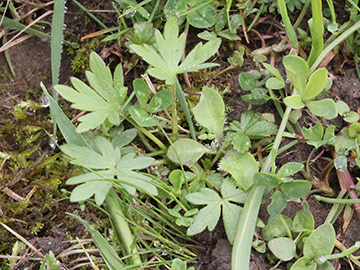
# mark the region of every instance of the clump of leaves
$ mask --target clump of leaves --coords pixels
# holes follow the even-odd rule
[[[168,85],[175,85],[177,74],[188,72],[193,72],[218,65],[214,63],[203,63],[208,60],[218,49],[222,40],[218,39],[210,41],[205,44],[199,43],[193,48],[181,64],[179,64],[185,48],[186,34],[182,33],[179,37],[179,27],[175,17],[170,17],[165,25],[163,36],[158,30],[155,30],[156,46],[157,50],[147,44],[140,45],[134,44],[128,46],[152,66],[148,70],[150,75],[161,80],[165,80]]]
[[[121,65],[116,66],[113,77],[110,70],[96,53],[92,52],[90,55],[90,67],[91,71],[86,71],[86,76],[91,87],[90,87],[80,80],[74,77],[70,78],[74,88],[63,85],[57,85],[54,87],[57,92],[66,99],[73,103],[73,107],[80,110],[90,111],[91,112],[79,118],[80,124],[77,128],[77,132],[81,133],[95,128],[107,121],[111,125],[116,125],[120,124],[120,119],[119,112],[121,109],[121,105],[124,101],[127,95],[127,89],[124,85],[123,71]]]

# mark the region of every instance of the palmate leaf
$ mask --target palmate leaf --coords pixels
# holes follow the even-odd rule
[[[90,64],[91,72],[87,70],[86,75],[91,87],[76,78],[71,78],[71,81],[74,88],[63,85],[56,85],[55,90],[64,98],[73,103],[73,107],[80,110],[89,111],[90,113],[78,118],[81,123],[77,128],[76,131],[80,133],[93,129],[97,127],[107,120],[114,125],[118,125],[120,122],[119,112],[121,108],[120,106],[126,97],[127,93],[127,89],[124,85],[123,73],[121,65],[117,66],[114,72],[114,76],[112,76],[110,70],[96,53],[92,52],[90,55]]]
[[[236,188],[236,183],[231,178],[227,178],[221,186],[221,198],[218,193],[213,190],[206,188],[204,188],[197,192],[186,195],[186,199],[193,204],[200,205],[206,204],[206,206],[199,211],[194,218],[193,222],[189,227],[187,231],[187,235],[194,235],[202,232],[207,227],[211,231],[214,229],[220,219],[221,209],[222,207],[224,225],[227,236],[230,243],[234,242],[237,224],[242,208],[242,207],[230,202],[243,203],[247,200],[248,193]]]
[[[70,178],[66,183],[70,185],[81,184],[75,188],[71,195],[71,201],[76,202],[88,199],[95,195],[95,201],[99,206],[103,203],[112,186],[112,182],[116,182],[131,194],[135,194],[136,190],[154,195],[157,195],[157,189],[152,183],[152,178],[136,171],[149,167],[155,160],[149,157],[136,157],[134,152],[121,156],[121,151],[120,147],[113,148],[112,144],[105,138],[99,136],[94,139],[95,145],[99,152],[88,147],[71,144],[67,144],[60,147],[63,152],[73,159],[73,163],[81,166],[89,170],[91,169],[94,171]]]
[[[161,80],[165,80],[167,84],[173,85],[176,81],[176,75],[181,73],[195,71],[205,68],[217,65],[213,63],[203,63],[207,60],[217,51],[221,43],[221,39],[216,39],[205,44],[199,43],[195,47],[189,54],[181,65],[178,66],[185,48],[186,37],[185,32],[179,36],[179,26],[174,16],[170,17],[165,25],[164,32],[162,35],[159,30],[155,30],[156,43],[158,52],[146,44],[141,45],[132,44],[128,46],[152,66],[148,71],[150,75]]]

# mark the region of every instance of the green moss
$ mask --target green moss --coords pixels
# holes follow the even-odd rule
[[[84,74],[85,70],[89,70],[89,57],[91,52],[96,50],[99,47],[100,43],[100,39],[94,39],[91,41],[87,41],[87,40],[81,43],[80,42],[80,47],[78,49],[70,48],[69,47],[68,51],[70,55],[74,55],[74,57],[71,62],[71,67],[73,72],[76,73],[80,74]]]

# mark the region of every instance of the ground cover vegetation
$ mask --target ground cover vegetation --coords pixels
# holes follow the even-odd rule
[[[333,90],[338,77],[348,64],[359,77],[359,6],[357,0],[347,0],[341,3],[330,0],[237,0],[215,1],[183,0],[103,1],[91,9],[87,1],[70,1],[73,8],[86,15],[85,23],[93,24],[92,32],[75,36],[64,26],[68,2],[57,0],[48,3],[7,0],[0,4],[2,48],[10,73],[0,71],[4,81],[15,75],[10,49],[33,36],[50,43],[51,73],[37,86],[41,93],[28,89],[26,99],[11,107],[4,103],[3,108],[11,110],[11,117],[2,112],[0,135],[4,140],[0,149],[1,172],[0,181],[1,269],[233,269],[322,269],[360,269],[359,255],[360,239],[350,235],[351,242],[343,240],[351,223],[359,225],[360,209],[359,188],[360,146],[359,100],[350,100],[350,89]],[[232,249],[227,266],[203,262],[199,244],[201,237],[221,227]],[[62,79],[62,58],[66,52],[72,57],[73,77]],[[325,218],[320,221],[312,210],[314,201],[322,205]],[[70,223],[81,225],[86,236],[72,235]],[[250,260],[251,255],[266,258],[266,262],[256,268]],[[228,73],[235,79],[237,90],[226,82]],[[60,202],[70,207],[58,214],[56,207]],[[287,158],[294,150],[306,152],[293,159]],[[5,145],[10,135],[17,149]],[[52,222],[60,214],[66,221]],[[51,241],[65,243],[55,249]],[[6,84],[1,84],[1,92],[7,93]],[[237,96],[241,106],[231,102]],[[32,219],[24,218],[33,210]],[[106,1],[107,9],[98,8]],[[39,233],[47,236],[32,239]],[[17,229],[23,222],[26,229]],[[210,244],[203,249],[215,249]],[[284,214],[291,207],[292,213]]]

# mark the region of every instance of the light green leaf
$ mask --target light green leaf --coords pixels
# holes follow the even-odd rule
[[[283,261],[290,261],[296,254],[296,246],[294,242],[290,238],[284,237],[280,237],[282,238],[276,238],[269,241],[268,246],[272,253],[279,259]]]
[[[253,184],[253,178],[254,174],[258,171],[258,165],[256,161],[253,156],[249,153],[241,154],[234,151],[230,151],[221,161],[220,164],[220,168],[230,173],[234,178],[241,188],[246,192]]]
[[[172,96],[169,92],[165,91],[161,91],[161,92],[156,93],[152,98],[148,106],[147,111],[151,113],[155,113],[163,110],[170,106],[172,102]]]
[[[316,70],[310,77],[305,89],[305,90],[301,95],[302,100],[305,104],[316,97],[321,93],[325,86],[327,82],[328,77],[328,73],[326,68],[321,68],[317,70]]]
[[[312,232],[314,229],[314,218],[310,211],[306,211],[302,209],[295,215],[295,216],[292,222],[291,230],[294,232]]]
[[[223,204],[223,220],[226,234],[229,242],[232,244],[234,243],[236,233],[237,229],[238,223],[242,209],[243,208],[239,206],[225,201]]]
[[[212,88],[204,87],[202,91],[201,97],[199,102],[196,107],[193,108],[193,111],[195,119],[199,124],[205,127],[212,132],[218,137],[222,136],[225,118],[225,106],[222,98],[218,92]]]
[[[316,259],[321,256],[325,256],[331,254],[335,245],[335,241],[336,237],[334,227],[329,223],[325,223],[317,228],[308,238],[305,243],[303,252],[305,257],[310,260],[312,259]]]
[[[158,120],[149,115],[147,112],[139,108],[132,106],[129,108],[129,112],[131,116],[136,122],[139,125],[143,127],[149,127],[154,126],[158,124]]]
[[[323,99],[321,100],[311,101],[306,104],[306,105],[314,115],[326,118],[327,119],[333,119],[337,117],[337,111],[335,102],[331,99]]]
[[[187,15],[187,19],[190,25],[191,25],[197,28],[205,28],[210,27],[214,25],[216,20],[216,10],[213,6],[209,5],[207,5],[201,8],[196,8]]]
[[[193,166],[202,156],[202,155],[208,151],[206,147],[199,143],[193,140],[189,139],[180,139],[174,143],[170,146],[167,154],[168,158],[174,162],[189,166]]]
[[[341,116],[343,116],[343,114],[350,111],[350,107],[343,101],[340,100],[336,102],[336,106],[338,114]]]
[[[274,78],[269,78],[266,82],[266,87],[270,89],[281,89],[285,87],[285,83],[283,79],[281,78],[282,79]]]
[[[292,266],[290,269],[291,270],[305,270],[303,269],[310,270],[316,270],[317,268],[317,267],[316,263],[311,260],[308,259],[304,257],[302,257],[296,261]]]
[[[191,193],[185,196],[187,200],[194,204],[207,204],[207,206],[201,209],[197,215],[195,216],[194,221],[189,227],[187,231],[187,235],[194,235],[199,233],[203,231],[207,227],[211,231],[214,229],[220,217],[221,209],[220,204],[221,206],[221,200],[218,194],[214,191],[210,189],[206,188],[195,193]]]
[[[231,141],[231,143],[236,151],[240,153],[243,153],[249,150],[251,146],[251,141],[249,137],[242,133],[238,133],[234,135]]]
[[[349,123],[355,123],[359,121],[359,117],[360,118],[358,113],[353,111],[349,111],[351,112],[347,112],[344,114],[345,118],[344,116],[344,121],[348,122]]]
[[[81,133],[97,127],[107,120],[113,125],[117,125],[120,123],[120,119],[119,115],[120,107],[125,98],[128,90],[123,85],[122,70],[121,66],[116,68],[113,80],[110,70],[96,53],[92,52],[90,56],[90,66],[93,72],[87,71],[87,77],[90,84],[93,88],[91,88],[78,79],[72,77],[71,81],[75,89],[62,85],[58,85],[54,86],[55,90],[66,99],[73,103],[73,107],[82,110],[88,111],[92,112],[79,118],[80,124],[75,131]]]
[[[304,107],[305,107],[305,105],[302,101],[300,95],[293,95],[295,96],[290,96],[285,98],[284,101],[284,103],[288,106],[293,109],[300,109]]]
[[[95,194],[95,201],[98,206],[102,205],[108,193],[112,187],[112,186],[111,182],[107,181],[90,181],[92,182],[87,182],[78,186],[71,192],[70,201],[73,202],[79,202],[84,201],[90,198]]]
[[[278,69],[271,65],[266,63],[262,63],[267,70],[276,78],[280,80],[284,80],[283,79]]]
[[[287,177],[293,175],[298,172],[304,168],[304,165],[300,163],[296,162],[288,162],[280,168],[277,174],[278,177]]]
[[[141,109],[145,108],[149,98],[150,91],[144,79],[142,78],[138,78],[133,81],[133,87],[138,101]]]
[[[283,58],[283,64],[285,68],[287,76],[301,96],[304,91],[305,91],[307,79],[309,75],[309,69],[308,65],[304,59],[298,56],[288,55]]]

